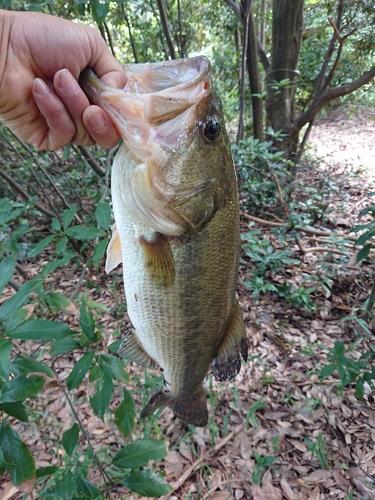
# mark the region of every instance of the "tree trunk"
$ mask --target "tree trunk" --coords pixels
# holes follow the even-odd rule
[[[272,54],[272,62],[267,77],[267,123],[276,132],[281,131],[286,135],[277,145],[278,149],[284,151],[286,156],[293,159],[296,155],[298,144],[298,132],[293,129],[295,114],[294,97],[298,71],[297,71],[303,33],[303,0],[273,0]]]

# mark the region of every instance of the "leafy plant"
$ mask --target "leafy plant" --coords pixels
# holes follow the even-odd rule
[[[254,470],[252,473],[252,480],[254,484],[259,484],[263,474],[269,466],[273,465],[276,460],[277,460],[277,457],[271,456],[263,456],[259,454],[255,449],[254,451],[254,456],[256,463]]]
[[[327,460],[326,456],[327,454],[325,441],[321,432],[319,432],[315,442],[310,438],[305,438],[306,442],[308,443],[307,450],[315,454],[320,464],[323,469],[327,469]]]
[[[356,394],[359,399],[362,399],[364,394],[364,384],[367,383],[373,391],[375,388],[374,382],[375,378],[375,346],[372,344],[370,350],[363,354],[359,360],[354,360],[346,356],[346,351],[345,344],[341,341],[336,341],[331,351],[327,356],[331,363],[323,367],[320,373],[323,380],[327,378],[337,371],[340,381],[340,386],[341,390],[353,383],[355,383]],[[367,370],[370,366],[370,371]]]

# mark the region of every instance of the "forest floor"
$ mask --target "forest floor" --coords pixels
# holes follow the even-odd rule
[[[364,398],[358,400],[353,383],[341,391],[337,370],[322,381],[320,371],[328,363],[336,341],[342,341],[346,347],[345,356],[356,362],[370,347],[370,337],[360,324],[343,318],[354,316],[368,298],[372,283],[370,278],[372,269],[369,263],[355,265],[356,252],[349,241],[340,244],[340,235],[345,234],[358,222],[359,211],[370,203],[368,195],[372,190],[375,177],[375,112],[363,109],[348,115],[341,110],[330,112],[316,124],[310,136],[306,159],[297,177],[304,187],[329,190],[328,215],[316,228],[338,235],[334,246],[324,235],[301,232],[290,248],[290,263],[267,270],[267,283],[280,287],[284,282],[294,290],[294,296],[288,300],[270,288],[256,300],[246,283],[253,282],[256,269],[245,253],[241,264],[238,295],[246,324],[250,350],[249,359],[235,380],[218,384],[208,377],[206,387],[209,394],[210,421],[206,428],[187,427],[167,409],[148,426],[148,437],[165,438],[169,451],[166,459],[156,464],[174,490],[163,500],[222,500],[233,499],[276,500],[375,499],[375,407],[373,391],[364,383]],[[20,435],[30,447],[39,467],[50,465],[64,451],[55,449],[62,433],[75,422],[71,409],[60,387],[51,383],[51,388],[40,396],[44,399],[40,420],[43,426],[19,424]],[[105,276],[103,268],[97,275],[88,271],[84,279],[91,282],[91,298],[104,307],[99,316],[109,345],[115,339],[116,331],[123,326],[120,309],[122,302],[121,270]],[[85,389],[81,384],[74,396],[76,410],[95,450],[116,452],[123,440],[110,415],[103,421],[93,414],[88,400],[93,388],[88,383]],[[276,259],[285,260],[285,244],[268,223],[256,223],[245,215],[268,218],[244,208],[242,221],[245,243],[247,231],[261,230],[259,237],[268,240]],[[83,282],[75,269],[67,267],[53,275],[56,290],[66,293]],[[132,381],[127,389],[134,391],[138,411],[146,397],[139,389],[144,379],[144,369],[129,364]],[[22,494],[8,482],[2,482],[1,500],[21,500]],[[74,360],[63,356],[55,367],[61,380],[69,374]],[[112,491],[110,499],[137,498],[121,486]],[[344,255],[315,250],[327,245],[342,251]],[[71,322],[77,321],[79,312],[71,309]],[[145,427],[138,424],[135,434],[144,435]],[[90,479],[99,479],[99,471],[91,471]],[[120,392],[118,388],[114,400],[116,406]],[[31,268],[27,270],[31,276],[37,271]]]

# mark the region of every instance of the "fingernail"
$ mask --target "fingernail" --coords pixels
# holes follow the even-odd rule
[[[90,113],[87,120],[89,125],[95,130],[99,131],[105,127],[106,123],[105,119],[101,111],[94,111]]]
[[[44,81],[39,78],[36,78],[33,83],[33,89],[35,93],[42,96],[48,94],[50,91],[49,87],[47,85]]]
[[[67,69],[63,69],[59,74],[57,83],[60,88],[65,92],[68,94],[73,94],[77,89],[78,84],[74,78],[71,74]]]

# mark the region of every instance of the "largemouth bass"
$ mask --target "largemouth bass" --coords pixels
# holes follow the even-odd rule
[[[220,99],[212,87],[209,60],[200,56],[195,58],[155,63],[124,65],[129,80],[123,90],[107,87],[88,69],[81,76],[80,83],[91,102],[101,106],[110,116],[123,139],[112,168],[111,190],[115,223],[112,237],[107,250],[106,272],[110,272],[122,261],[127,308],[134,330],[125,337],[119,349],[119,355],[146,367],[160,367],[164,377],[164,387],[152,396],[140,416],[149,416],[158,408],[170,406],[176,415],[189,424],[204,426],[208,420],[206,398],[202,384],[210,366],[216,379],[221,381],[235,377],[240,370],[241,358],[247,359],[246,332],[240,308],[235,296],[240,250],[239,211],[236,175],[224,123]]]

